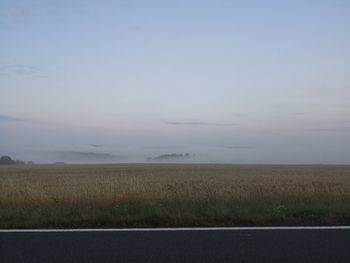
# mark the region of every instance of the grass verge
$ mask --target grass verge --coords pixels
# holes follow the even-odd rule
[[[350,200],[319,200],[303,202],[299,201],[246,201],[242,202],[218,201],[200,201],[192,202],[180,200],[173,200],[166,202],[126,202],[117,206],[105,205],[52,205],[48,206],[28,205],[13,205],[0,207],[0,228],[6,229],[17,228],[61,228],[130,227],[174,227],[215,226],[262,225],[344,225],[350,223]]]

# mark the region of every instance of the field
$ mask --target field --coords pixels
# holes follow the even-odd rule
[[[350,166],[301,165],[222,165],[200,164],[112,164],[110,165],[16,165],[0,166],[0,228],[75,227],[119,227],[202,226],[263,225],[350,224]]]

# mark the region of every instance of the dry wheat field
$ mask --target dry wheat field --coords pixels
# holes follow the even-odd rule
[[[283,198],[292,199],[315,199],[322,198],[341,199],[350,197],[350,166],[286,166],[252,165],[197,165],[119,164],[117,165],[56,165],[10,166],[0,167],[0,205],[15,204],[110,204],[116,204],[130,200],[151,200],[180,199],[203,200],[211,199],[244,200],[275,199]]]
[[[348,223],[350,212],[350,166],[304,165],[229,165],[195,164],[105,164],[103,165],[13,165],[0,167],[0,224],[6,221],[5,226],[12,226],[11,221],[20,222],[16,215],[22,209],[30,213],[39,209],[45,215],[55,208],[57,214],[57,207],[75,209],[84,208],[84,219],[90,227],[89,212],[97,208],[108,211],[109,215],[115,218],[106,225],[127,225],[130,220],[135,224],[151,226],[163,222],[169,224],[192,225],[206,217],[221,224],[228,220],[233,224],[238,217],[240,223],[254,223],[256,218],[265,219],[276,216],[282,223],[290,218],[304,217],[317,223],[319,219],[323,222],[326,217],[326,223],[330,220],[340,220],[339,223]],[[100,222],[94,211],[94,222]],[[205,220],[206,224],[212,225],[211,221]]]

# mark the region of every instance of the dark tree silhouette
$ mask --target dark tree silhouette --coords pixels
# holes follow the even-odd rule
[[[15,162],[16,161],[12,160],[12,158],[8,156],[1,156],[0,161],[0,165],[14,164]]]

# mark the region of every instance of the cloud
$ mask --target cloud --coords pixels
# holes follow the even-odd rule
[[[223,146],[224,148],[231,149],[253,149],[256,147],[251,146],[237,145],[234,145],[230,146]]]
[[[97,148],[102,147],[102,145],[96,144],[87,144],[90,146]]]
[[[26,120],[11,116],[5,115],[0,115],[0,121],[26,121]]]
[[[121,155],[116,155],[108,153],[87,152],[73,151],[65,151],[61,152],[47,152],[43,154],[49,155],[53,158],[59,161],[70,162],[78,162],[76,163],[83,162],[111,162],[124,160],[128,157],[127,156]]]
[[[332,128],[324,128],[310,129],[310,131],[317,132],[327,132],[334,133],[332,132],[341,133],[346,133],[350,132],[350,127],[336,127]]]
[[[194,121],[165,121],[165,124],[179,126],[195,127],[204,126],[231,126],[235,124],[223,123],[212,123],[208,122]]]
[[[169,125],[173,125],[186,126],[199,126],[208,125],[210,124],[205,122],[189,121],[179,121],[181,122],[175,121],[166,121],[165,123]]]
[[[0,10],[0,15],[3,19],[4,24],[3,22],[2,26],[4,26],[10,29],[14,28],[19,25],[23,25],[27,23],[33,15],[29,8],[24,5],[19,5],[18,1],[17,3],[8,5],[4,4]]]
[[[241,150],[250,149],[255,149],[256,147],[249,145],[231,145],[228,143],[219,143],[217,144],[201,144],[201,146],[210,147],[218,148],[233,149]]]
[[[28,75],[32,75],[43,76],[40,74],[40,70],[36,67],[32,65],[29,65],[17,63],[16,64],[14,63],[0,62],[0,75],[18,75],[23,76]]]

